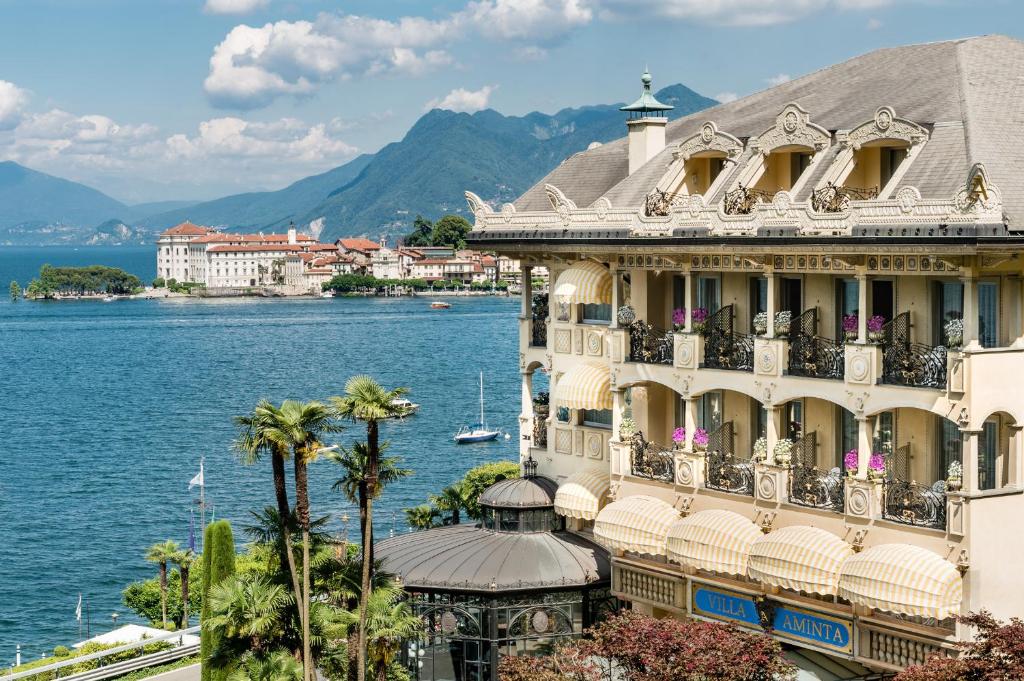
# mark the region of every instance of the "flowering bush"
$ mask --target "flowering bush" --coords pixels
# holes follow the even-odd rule
[[[682,427],[678,427],[673,431],[672,438],[673,441],[677,446],[682,444],[685,440],[686,436],[686,429]]]
[[[845,314],[842,319],[842,330],[846,340],[852,340],[857,339],[859,323],[859,316],[856,314]]]
[[[764,437],[760,437],[754,442],[753,449],[753,458],[757,461],[765,461],[767,457],[767,439]]]
[[[989,612],[983,611],[958,617],[958,621],[975,631],[974,640],[956,643],[961,655],[955,656],[932,655],[924,664],[909,667],[895,677],[895,681],[952,681],[994,679],[1024,679],[1024,622],[1016,617],[1004,622],[994,619]]]
[[[793,441],[787,438],[781,439],[775,444],[773,451],[773,456],[776,464],[781,465],[786,465],[790,463],[792,454]]]
[[[792,316],[791,311],[780,311],[775,314],[774,324],[775,330],[775,334],[781,336],[788,336],[790,331],[790,327]]]
[[[763,335],[767,333],[767,312],[760,312],[755,315],[752,322],[755,334],[759,335]]]
[[[946,340],[949,347],[958,348],[962,345],[963,333],[963,323],[962,319],[950,319],[945,322],[944,328]]]
[[[694,431],[693,438],[693,444],[696,449],[704,450],[707,446],[709,441],[708,433],[702,428],[698,428]]]
[[[686,319],[686,312],[685,308],[675,308],[672,313],[672,322],[676,331],[681,330],[685,327]]]

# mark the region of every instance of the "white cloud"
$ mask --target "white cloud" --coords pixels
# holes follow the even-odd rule
[[[698,23],[731,26],[762,26],[789,23],[829,8],[856,11],[876,8],[891,4],[900,0],[773,0],[769,2],[762,0],[601,0],[601,17],[624,19],[654,17]]]
[[[269,4],[269,0],[206,0],[204,7],[205,12],[211,14],[229,14],[233,15],[242,14],[246,14],[265,7]]]
[[[572,29],[588,24],[594,15],[584,0],[474,0],[462,9],[438,20],[412,16],[389,20],[354,15],[322,13],[313,21],[280,21],[259,27],[237,25],[214,50],[204,88],[213,105],[226,108],[249,109],[263,107],[281,96],[308,96],[325,83],[363,75],[394,73],[420,75],[455,63],[446,48],[459,41],[480,38],[512,43],[517,54],[535,58],[542,54],[543,47],[564,39]]]
[[[734,92],[724,92],[716,94],[712,98],[721,103],[729,103],[734,101],[738,99],[738,94]]]
[[[29,99],[29,93],[25,90],[8,81],[0,80],[0,131],[12,128],[21,121],[24,109]]]
[[[872,31],[880,29],[883,25],[882,21],[876,18],[871,18],[867,21],[866,26],[867,30],[871,30]]]
[[[780,73],[776,75],[765,79],[768,84],[772,87],[780,85],[789,82],[791,79],[791,75],[784,73]]]
[[[473,91],[462,88],[454,89],[443,98],[432,100],[425,105],[424,110],[428,110],[436,108],[449,110],[457,112],[473,113],[487,108],[490,96],[497,86],[486,85],[478,90]]]

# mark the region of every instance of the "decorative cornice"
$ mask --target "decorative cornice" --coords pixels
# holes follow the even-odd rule
[[[766,155],[776,148],[791,145],[808,147],[820,152],[831,144],[831,135],[827,130],[815,124],[811,123],[809,113],[796,103],[789,103],[776,118],[775,125],[750,141],[751,147]]]
[[[727,133],[721,132],[713,121],[707,121],[701,127],[700,131],[696,134],[679,143],[673,153],[673,159],[684,162],[697,153],[716,151],[725,153],[727,157],[732,158],[739,156],[743,148],[742,142],[737,138]]]
[[[887,106],[877,108],[873,119],[862,124],[845,134],[841,141],[844,145],[857,150],[867,143],[879,140],[901,140],[913,146],[928,140],[929,134],[925,128],[907,119],[898,118],[892,108]]]

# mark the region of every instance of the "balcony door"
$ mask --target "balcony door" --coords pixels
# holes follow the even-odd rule
[[[707,433],[712,433],[722,426],[723,421],[724,401],[724,393],[721,391],[713,391],[701,395],[699,399],[698,420],[698,427],[703,428]]]
[[[870,286],[870,316],[881,316],[887,322],[893,319],[895,315],[895,294],[894,281],[890,280],[872,280]]]
[[[836,303],[835,338],[839,339],[843,339],[843,318],[848,315],[852,315],[859,314],[859,298],[858,281],[855,279],[838,279],[836,282]]]
[[[949,345],[946,335],[946,325],[953,320],[961,320],[963,316],[963,284],[957,281],[939,281],[934,283],[932,339],[932,344],[945,346]]]
[[[789,311],[794,318],[801,314],[802,310],[802,280],[799,278],[782,278],[780,284],[780,292],[779,311]]]
[[[977,284],[979,317],[978,324],[979,340],[981,345],[986,348],[997,347],[999,343],[999,326],[998,322],[999,302],[998,282],[994,281],[979,281]]]
[[[721,306],[721,281],[719,277],[715,276],[700,276],[698,279],[698,295],[697,306],[706,309],[709,314],[713,314],[719,310]]]

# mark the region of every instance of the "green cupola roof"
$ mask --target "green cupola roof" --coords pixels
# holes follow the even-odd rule
[[[652,76],[646,69],[641,77],[643,87],[643,91],[639,99],[632,104],[620,108],[620,110],[632,113],[639,113],[640,115],[671,110],[675,107],[659,102],[651,92]]]

